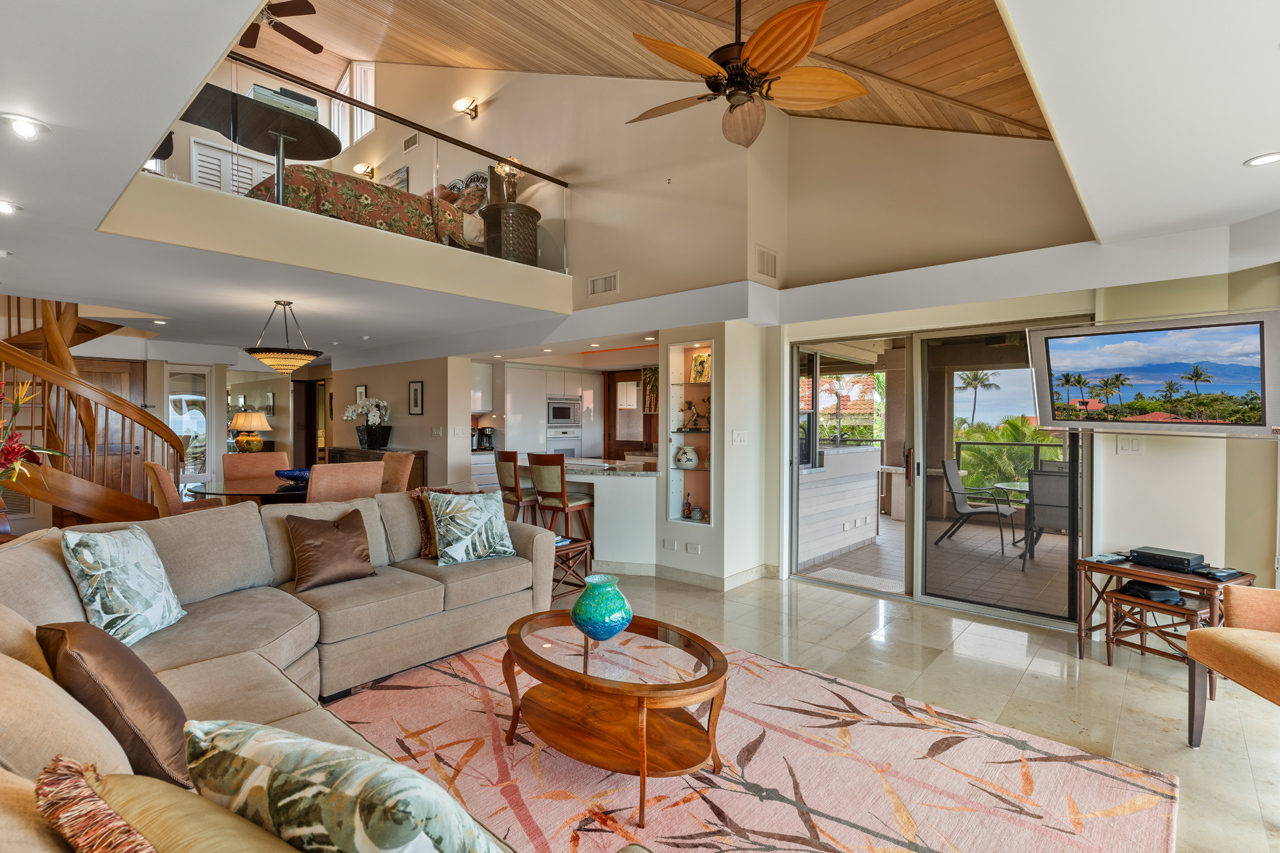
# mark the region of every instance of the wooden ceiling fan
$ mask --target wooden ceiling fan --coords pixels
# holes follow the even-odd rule
[[[868,93],[862,84],[840,71],[817,67],[797,67],[815,46],[828,0],[810,0],[785,9],[765,21],[744,43],[741,37],[741,0],[735,5],[735,41],[716,49],[707,57],[685,47],[633,33],[640,44],[659,57],[703,78],[710,92],[660,105],[632,119],[629,124],[666,115],[724,96],[729,104],[722,121],[722,130],[727,141],[749,148],[764,126],[767,102],[784,109],[819,110]]]
[[[284,2],[270,3],[263,8],[258,17],[246,30],[239,41],[239,46],[246,49],[252,49],[256,46],[261,29],[264,25],[314,54],[319,54],[324,50],[323,46],[279,20],[281,18],[315,14],[316,10],[309,0],[284,0]]]

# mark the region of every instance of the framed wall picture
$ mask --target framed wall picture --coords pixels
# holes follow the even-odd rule
[[[691,361],[689,381],[691,383],[711,382],[711,353],[707,353],[696,353],[692,356]]]
[[[407,192],[409,184],[409,168],[407,165],[388,173],[378,179],[378,183],[398,189]]]
[[[264,413],[269,416],[275,416],[275,397],[274,392],[269,391],[265,393],[265,400]]]
[[[409,400],[408,415],[423,415],[423,381],[415,381],[409,383]]]
[[[355,401],[357,405],[363,402],[367,396],[367,385],[357,385],[355,388]]]

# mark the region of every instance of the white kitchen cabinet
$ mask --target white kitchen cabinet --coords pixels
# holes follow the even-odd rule
[[[600,374],[576,374],[581,382],[582,407],[581,411],[582,423],[582,455],[586,458],[601,458],[604,453],[604,377]]]
[[[546,378],[549,372],[536,369],[521,369],[509,364],[505,370],[505,434],[503,443],[506,450],[521,452],[544,452],[546,445],[547,415],[547,389]]]
[[[564,395],[572,397],[583,397],[584,381],[590,375],[574,372],[566,372],[564,380]]]
[[[566,393],[565,387],[566,373],[563,371],[545,371],[546,385],[545,395],[550,396],[564,396]]]
[[[493,364],[473,361],[471,365],[471,411],[488,413],[493,411]]]

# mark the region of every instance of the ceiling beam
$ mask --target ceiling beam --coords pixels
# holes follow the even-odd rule
[[[1053,139],[1046,129],[1002,115],[926,89],[899,81],[818,53],[810,53],[809,57],[831,67],[844,71],[864,83],[869,80],[896,87],[952,106],[1026,131],[1041,139]],[[665,0],[641,0],[648,4],[711,24],[732,33],[734,25],[714,17],[695,12]]]

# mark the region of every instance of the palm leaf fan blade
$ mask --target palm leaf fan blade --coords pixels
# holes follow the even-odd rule
[[[322,45],[282,22],[277,21],[272,24],[272,28],[279,34],[289,39],[310,52],[314,54],[319,54],[324,50]]]
[[[246,49],[253,49],[257,43],[261,25],[255,21],[246,29],[239,42],[239,46]]]
[[[766,111],[762,100],[753,97],[752,100],[736,107],[732,106],[727,109],[722,120],[722,131],[727,140],[748,149],[757,138],[765,123]]]
[[[723,69],[710,59],[688,48],[648,37],[637,33],[632,33],[638,42],[648,50],[664,60],[685,70],[703,77],[715,77],[724,74]]]
[[[716,96],[708,94],[708,95],[693,96],[664,104],[649,110],[628,121],[627,124],[634,123],[674,113],[696,105],[704,101],[709,101]]]
[[[784,109],[805,110],[817,110],[832,106],[851,99],[867,95],[867,89],[860,83],[845,73],[832,69],[816,67],[798,67],[785,72],[775,81],[767,86],[765,92],[771,99],[774,105]]]
[[[794,67],[808,55],[817,41],[827,0],[810,0],[779,12],[764,23],[749,37],[742,50],[742,61],[755,73],[766,76],[777,75]]]

